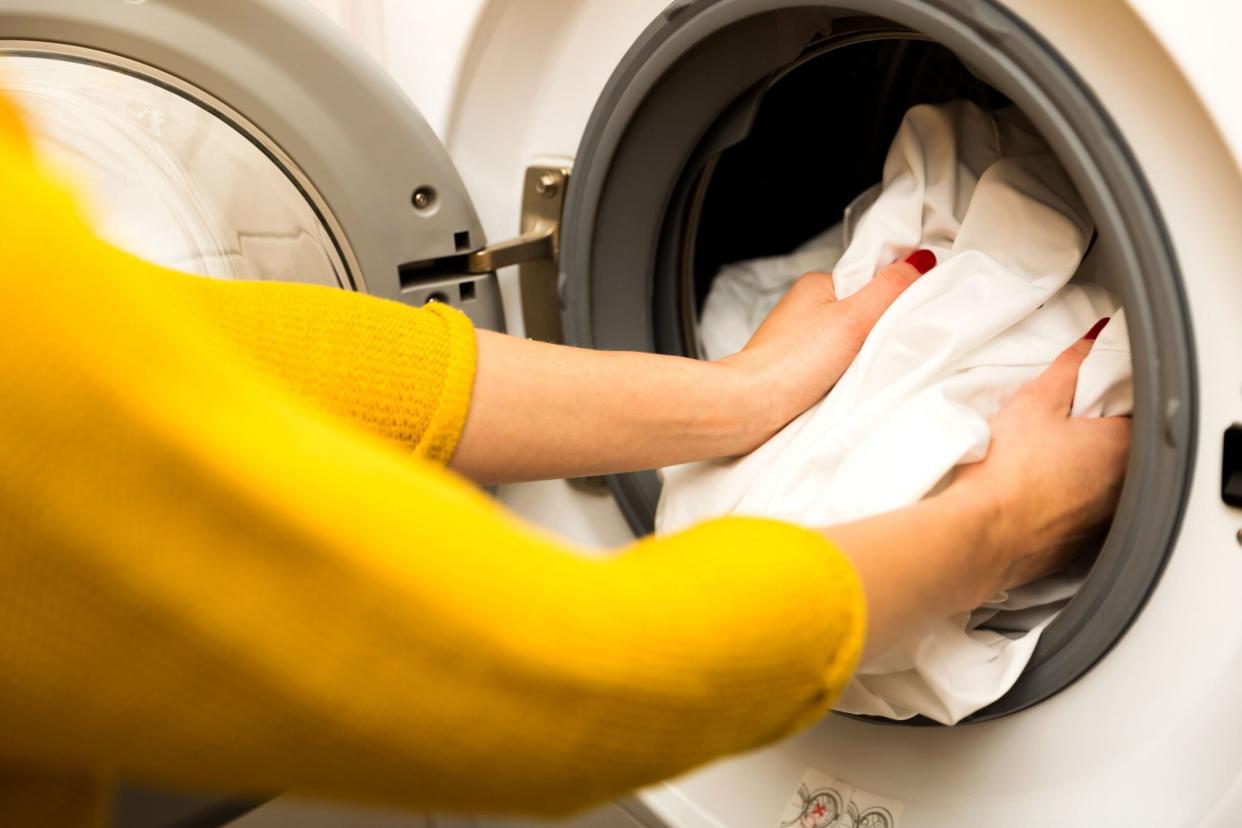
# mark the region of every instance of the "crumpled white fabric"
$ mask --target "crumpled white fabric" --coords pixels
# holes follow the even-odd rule
[[[796,276],[807,270],[832,271],[841,299],[860,289],[879,269],[921,247],[934,250],[939,264],[910,287],[879,320],[855,361],[829,395],[748,456],[668,468],[656,520],[657,532],[671,532],[707,518],[730,513],[773,517],[817,528],[913,504],[946,483],[956,465],[982,460],[989,446],[988,417],[1103,316],[1112,317],[1080,371],[1073,412],[1077,416],[1128,415],[1132,405],[1128,336],[1119,303],[1106,289],[1081,280],[1068,285],[1086,253],[1093,230],[1085,208],[1053,154],[1014,110],[991,114],[967,102],[911,108],[890,148],[881,185],[852,204],[843,222],[790,255],[731,265],[720,272],[706,301],[701,321],[702,339],[709,358],[737,351]],[[950,725],[1002,697],[1022,672],[1043,630],[1076,590],[1083,573],[1068,573],[998,595],[978,611],[947,618],[862,667],[836,705],[840,710],[904,719],[920,714]]]

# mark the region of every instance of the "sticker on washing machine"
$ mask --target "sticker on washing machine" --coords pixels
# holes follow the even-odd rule
[[[779,823],[779,828],[897,828],[903,807],[900,801],[880,796],[840,781],[811,767],[804,774],[797,789],[789,800]]]

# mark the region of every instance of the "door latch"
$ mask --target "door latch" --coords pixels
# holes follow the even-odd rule
[[[525,171],[519,236],[473,251],[403,266],[400,277],[404,288],[433,283],[448,277],[477,277],[510,266],[517,265],[525,335],[530,338],[558,344],[563,341],[558,284],[559,276],[560,227],[570,168],[559,165],[534,165]]]
[[[563,342],[559,286],[560,231],[566,190],[571,169],[561,166],[531,166],[526,172],[524,184],[520,236],[516,239],[479,251],[480,264],[491,264],[512,256],[519,267],[519,281],[526,337],[553,343]],[[504,265],[494,264],[490,269]]]

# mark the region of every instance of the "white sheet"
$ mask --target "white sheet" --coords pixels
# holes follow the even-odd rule
[[[881,318],[854,363],[830,394],[747,457],[666,468],[656,531],[669,532],[713,516],[730,513],[776,517],[816,528],[912,504],[944,484],[955,466],[984,458],[989,442],[988,417],[1101,317],[1112,316],[1080,373],[1074,408],[1075,416],[1126,415],[1131,407],[1129,342],[1118,301],[1099,285],[1068,282],[1080,265],[1093,231],[1085,209],[1053,154],[1015,112],[989,113],[965,101],[910,109],[889,151],[881,187],[854,202],[844,221],[791,255],[732,265],[720,272],[705,303],[701,327],[706,354],[713,358],[737,351],[789,284],[805,270],[832,270],[841,299],[858,290],[881,268],[920,247],[933,249],[940,264],[910,287]],[[976,611],[944,620],[862,667],[837,704],[838,709],[902,719],[921,714],[951,724],[1003,696],[1022,671],[1043,629],[1078,587],[1080,575],[1069,574],[1013,590]]]

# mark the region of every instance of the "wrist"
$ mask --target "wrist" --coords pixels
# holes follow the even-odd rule
[[[929,500],[948,512],[946,519],[959,535],[957,546],[961,559],[956,562],[956,570],[962,574],[959,593],[955,597],[958,612],[974,609],[1006,585],[1006,562],[1009,556],[1007,548],[1006,516],[1001,497],[988,488],[965,482],[956,482]]]
[[[725,389],[725,403],[732,419],[735,444],[731,449],[730,455],[746,454],[758,448],[784,426],[790,418],[784,416],[777,403],[780,396],[776,378],[757,365],[750,354],[740,352],[712,363],[724,379],[719,386]]]

